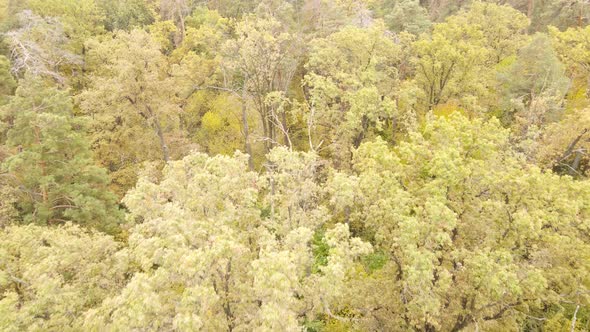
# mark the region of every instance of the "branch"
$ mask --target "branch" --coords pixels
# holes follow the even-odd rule
[[[10,279],[15,282],[25,286],[27,287],[30,285],[27,282],[19,278],[15,277],[11,275],[9,275]]]
[[[575,147],[586,133],[588,132],[588,129],[587,128],[583,130],[582,133],[577,136],[568,146],[566,150],[563,155],[562,155],[558,161],[558,163],[560,163],[565,159],[569,157],[573,152],[573,150]]]
[[[57,205],[53,207],[52,206],[51,210],[62,208],[68,208],[77,209],[80,207],[73,205]]]
[[[576,307],[575,311],[573,315],[571,327],[570,332],[574,332],[575,331],[575,327],[577,318],[577,314],[579,310],[580,306],[579,303]]]
[[[244,98],[233,89],[223,87],[213,86],[193,86],[193,92],[195,91],[210,90],[214,90],[228,92],[234,95],[240,99],[242,99]]]

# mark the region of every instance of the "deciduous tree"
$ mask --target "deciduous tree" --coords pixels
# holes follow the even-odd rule
[[[337,163],[346,163],[350,158],[350,147],[358,147],[365,138],[380,134],[391,137],[391,131],[397,131],[396,123],[403,122],[404,118],[411,118],[411,114],[397,114],[397,102],[399,88],[398,67],[400,59],[400,49],[386,32],[383,26],[377,25],[367,29],[348,27],[325,38],[317,39],[312,42],[311,51],[306,67],[307,73],[304,81],[308,105],[306,110],[309,129],[310,148],[314,149],[322,145],[329,147],[331,155]]]
[[[85,328],[140,329],[268,330],[300,331],[304,318],[312,319],[319,314],[327,314],[340,297],[343,285],[355,263],[355,258],[370,251],[370,245],[350,236],[347,225],[336,225],[324,234],[330,253],[319,273],[310,273],[314,263],[311,242],[314,232],[326,222],[325,210],[320,204],[318,189],[313,183],[317,160],[314,156],[290,152],[285,149],[275,149],[269,157],[275,167],[273,173],[266,178],[248,171],[247,156],[239,153],[232,157],[223,156],[211,157],[201,154],[194,154],[168,164],[159,183],[144,176],[124,200],[131,212],[131,217],[139,222],[131,231],[129,239],[129,256],[137,271],[127,286],[117,295],[106,300],[100,308],[89,311]],[[260,201],[264,208],[261,215]]]
[[[449,119],[431,119],[421,131],[413,134],[410,140],[392,149],[380,140],[362,145],[355,153],[354,173],[349,176],[335,174],[330,184],[333,188],[332,205],[334,213],[346,214],[351,225],[361,225],[366,236],[374,238],[376,249],[387,253],[388,261],[382,269],[355,284],[363,290],[357,301],[352,291],[347,298],[360,328],[369,330],[412,329],[431,331],[457,331],[467,328],[486,330],[516,330],[530,316],[546,315],[542,320],[548,319],[552,313],[543,313],[543,308],[550,305],[565,306],[572,302],[582,306],[588,303],[588,209],[587,201],[590,193],[585,183],[576,182],[570,178],[542,172],[539,168],[523,163],[522,158],[510,148],[509,133],[495,121],[470,120],[453,114]]]
[[[0,329],[7,331],[24,330],[81,330],[85,311],[101,303],[103,299],[116,293],[125,282],[125,273],[127,266],[125,256],[119,253],[120,245],[107,235],[87,231],[71,224],[63,227],[49,228],[32,225],[6,227],[0,233],[0,290],[3,294],[0,298]]]
[[[182,150],[185,139],[183,133],[178,131],[179,108],[174,81],[170,75],[167,60],[161,52],[158,45],[149,34],[141,30],[133,30],[129,32],[119,31],[114,36],[90,42],[87,60],[89,68],[93,70],[89,88],[79,96],[80,108],[92,119],[93,147],[101,164],[111,172],[114,184],[118,187],[118,192],[122,193],[136,181],[131,173],[137,171],[138,163],[151,160],[169,161],[171,157],[177,157],[177,147]]]

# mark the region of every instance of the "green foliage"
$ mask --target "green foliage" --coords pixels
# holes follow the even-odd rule
[[[582,28],[571,28],[561,32],[554,27],[550,27],[549,32],[552,38],[554,48],[561,61],[565,66],[566,72],[572,81],[572,85],[568,97],[568,108],[573,109],[580,109],[589,106],[588,95],[588,91],[590,91],[590,84],[588,83],[590,79],[590,27]]]
[[[382,252],[375,252],[363,257],[363,262],[368,272],[370,273],[376,270],[378,270],[382,268],[386,265],[388,258],[387,254]]]
[[[321,266],[326,266],[328,262],[329,252],[329,247],[324,238],[325,232],[319,232],[315,233],[312,239],[312,244],[314,259],[314,265],[311,272],[317,273],[321,271]]]
[[[349,208],[351,215],[375,230],[376,246],[388,254],[390,261],[383,268],[384,273],[373,276],[373,291],[379,293],[386,287],[392,296],[375,297],[364,293],[358,303],[367,311],[390,311],[385,321],[375,321],[372,315],[363,315],[358,319],[363,329],[391,329],[395,327],[442,330],[462,329],[475,324],[483,329],[516,329],[527,316],[542,310],[542,304],[568,302],[587,303],[586,290],[588,286],[588,244],[581,232],[588,227],[588,190],[580,183],[548,173],[543,173],[536,167],[523,164],[522,159],[510,148],[507,131],[500,128],[497,122],[471,121],[455,114],[448,119],[430,119],[422,131],[392,151],[381,141],[363,144],[355,153],[354,174],[331,185],[338,189],[345,180],[355,191],[353,195],[340,196],[341,190],[332,191],[339,203],[332,209]],[[584,262],[570,266],[571,261]],[[368,303],[362,300],[376,299]]]
[[[262,128],[261,139],[264,143],[265,152],[269,152],[275,145],[282,144],[292,146],[289,134],[289,126],[286,120],[288,110],[277,105],[284,105],[286,94],[299,63],[301,55],[301,40],[298,35],[288,32],[285,25],[272,16],[260,18],[250,15],[243,18],[235,28],[236,38],[228,40],[223,47],[224,63],[223,67],[239,84],[232,89],[241,95],[244,103],[248,98],[252,103],[253,107],[258,114],[260,121],[258,128]],[[282,102],[274,103],[268,101],[274,99],[278,99]]]
[[[587,129],[590,127],[590,109],[586,108],[585,109],[577,110],[567,115],[558,122],[552,123],[548,125],[544,128],[543,135],[540,141],[542,147],[537,154],[537,158],[540,164],[557,172],[563,174],[567,174],[578,178],[587,176],[590,169],[590,160],[585,152],[590,147],[588,137],[590,134]]]
[[[415,35],[418,35],[429,30],[431,26],[431,22],[429,18],[427,10],[424,7],[420,6],[420,2],[416,0],[398,0],[392,1],[384,0],[383,3],[373,4],[374,9],[377,9],[379,16],[383,17],[383,20],[392,31],[399,32],[405,31]]]
[[[76,226],[69,224],[62,227],[50,228],[31,225],[25,226],[11,226],[2,230],[0,236],[0,327],[3,331],[68,330],[81,330],[85,311],[100,304],[104,299],[115,294],[125,281],[126,262],[125,255],[118,253],[120,246],[110,236],[94,233],[89,233]]]
[[[421,106],[424,111],[453,100],[466,110],[479,112],[483,111],[482,106],[493,103],[490,87],[494,85],[494,66],[515,53],[526,39],[524,33],[528,23],[527,18],[510,7],[479,3],[474,3],[469,10],[450,17],[443,23],[434,25],[432,36],[424,35],[414,44],[416,75],[416,81],[424,92],[426,97]]]
[[[569,81],[564,74],[564,68],[553,50],[549,37],[543,34],[537,34],[530,43],[521,49],[516,60],[506,71],[505,77],[501,77],[501,81],[505,87],[505,97],[510,99],[519,98],[526,104],[530,104],[532,99],[539,95],[545,94],[563,97],[568,88]]]
[[[81,129],[83,125],[80,119],[73,117],[71,101],[66,92],[48,87],[41,81],[27,79],[22,81],[14,97],[1,109],[2,123],[5,130],[5,145],[11,149],[10,155],[4,162],[2,166],[9,177],[9,182],[18,192],[19,199],[16,203],[23,222],[43,224],[57,224],[70,221],[116,233],[121,216],[116,205],[116,198],[107,189],[108,178],[105,170],[94,165],[91,151]]]
[[[16,89],[17,83],[13,77],[10,72],[10,61],[5,57],[0,55],[0,105],[4,104],[7,100],[8,96],[13,94],[14,90]]]
[[[569,27],[581,27],[588,24],[588,16],[590,12],[590,9],[584,1],[577,1],[557,0],[555,1],[542,1],[530,3],[523,3],[523,7],[526,6],[526,11],[530,13],[529,16],[532,22],[531,29],[535,31],[546,31],[548,26],[556,26],[561,29],[565,29]]]
[[[138,267],[132,279],[118,295],[107,300],[98,308],[89,312],[85,324],[86,329],[196,329],[229,330],[235,329],[258,330],[297,330],[303,318],[313,318],[316,312],[322,312],[336,300],[349,270],[358,256],[370,252],[370,245],[351,237],[345,225],[337,225],[325,232],[325,242],[329,249],[326,264],[320,267],[322,274],[308,274],[314,263],[311,243],[314,232],[324,220],[324,211],[305,188],[309,187],[315,158],[311,155],[290,152],[280,149],[272,151],[269,157],[277,167],[269,178],[247,171],[247,156],[238,153],[233,157],[222,156],[208,157],[203,154],[192,154],[181,160],[168,163],[158,184],[144,176],[124,200],[130,211],[130,219],[141,221],[130,231],[128,252],[131,264]],[[257,205],[258,199],[271,204],[271,214],[266,218],[261,218]],[[314,308],[299,317],[300,310],[307,307]]]
[[[399,83],[397,66],[400,60],[400,49],[386,33],[383,26],[377,25],[368,29],[348,27],[325,38],[314,40],[309,59],[306,65],[308,73],[303,81],[309,88],[309,107],[306,111],[307,121],[316,136],[310,138],[311,148],[325,144],[329,146],[331,155],[337,163],[346,163],[350,158],[350,147],[359,145],[365,138],[400,129],[391,127],[393,120],[401,122],[412,118],[412,114],[396,114],[396,91]],[[328,128],[327,132],[315,128]]]
[[[67,33],[64,26],[60,20],[52,17],[42,17],[29,10],[25,10],[15,15],[18,23],[18,27],[6,33],[4,37],[10,51],[12,66],[12,72],[22,77],[26,74],[52,79],[61,85],[67,83],[70,74],[81,66],[82,62],[79,55],[71,51],[73,40]]]
[[[128,0],[124,1],[114,0],[96,0],[96,5],[101,9],[104,14],[104,26],[107,31],[126,30],[151,24],[154,20],[154,13],[146,1],[140,0]]]
[[[91,36],[101,34],[103,29],[102,22],[104,18],[102,13],[95,0],[25,0],[29,9],[39,16],[49,18],[58,18],[63,25],[65,34],[69,37],[70,41],[69,47],[75,54],[82,54],[85,40]]]
[[[530,157],[535,154],[538,147],[535,139],[539,134],[539,130],[547,123],[557,121],[563,114],[563,99],[569,87],[570,81],[565,75],[563,66],[552,48],[551,41],[547,35],[537,34],[530,43],[521,49],[515,61],[503,71],[499,72],[499,80],[502,85],[503,106],[504,112],[501,118],[506,124],[511,124],[519,141],[518,148]]]
[[[434,1],[421,0],[0,0],[0,331],[484,331],[586,331],[590,325],[590,58],[590,28],[586,27],[590,6],[583,0]]]
[[[167,75],[168,64],[157,43],[149,34],[141,30],[133,30],[129,32],[119,31],[114,36],[88,42],[87,66],[93,70],[89,88],[78,96],[81,109],[87,115],[91,117],[92,143],[98,159],[103,166],[111,171],[116,191],[121,195],[134,184],[134,178],[126,177],[131,168],[136,173],[137,163],[156,160],[167,161],[171,156],[177,156],[177,151],[187,148],[184,134],[177,132],[180,108],[176,102],[174,79]]]

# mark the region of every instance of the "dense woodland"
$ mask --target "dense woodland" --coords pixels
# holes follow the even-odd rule
[[[590,3],[586,0],[243,0],[0,0],[0,331],[590,331]]]

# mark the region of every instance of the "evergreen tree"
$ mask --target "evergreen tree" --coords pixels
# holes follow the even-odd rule
[[[0,105],[4,104],[8,100],[6,100],[8,95],[11,95],[16,87],[16,82],[10,72],[10,61],[4,56],[0,55]]]
[[[112,232],[116,231],[116,225],[122,214],[117,207],[115,196],[107,189],[108,179],[106,172],[93,163],[90,147],[83,134],[83,123],[80,118],[73,117],[72,103],[66,92],[53,87],[48,87],[41,81],[28,78],[21,82],[14,97],[0,110],[6,143],[12,154],[2,163],[3,170],[7,172],[10,183],[16,188],[18,193],[17,207],[23,223],[58,224],[70,221]]]

